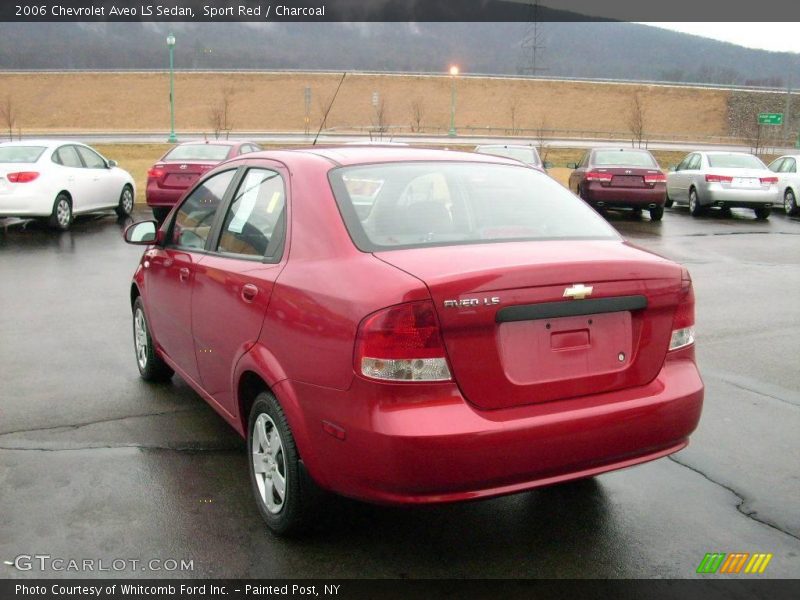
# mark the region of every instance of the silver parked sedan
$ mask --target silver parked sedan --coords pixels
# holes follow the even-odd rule
[[[798,192],[800,192],[800,173],[798,173],[798,165],[800,165],[800,155],[786,155],[778,158],[769,165],[769,169],[777,175],[779,192],[783,194],[783,205],[785,210],[788,215],[793,215],[798,213]]]
[[[778,177],[763,164],[761,160],[751,154],[735,152],[693,152],[686,156],[667,176],[667,196],[666,207],[675,204],[688,204],[692,216],[699,216],[712,206],[726,209],[736,207],[753,209],[758,220],[768,218],[771,206],[780,203],[780,192],[778,186]]]

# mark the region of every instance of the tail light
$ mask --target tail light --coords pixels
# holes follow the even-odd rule
[[[595,171],[588,171],[585,175],[586,181],[591,181],[610,182],[612,178],[612,174],[611,173]]]
[[[650,174],[645,174],[644,179],[645,183],[652,184],[657,183],[661,183],[666,182],[666,176],[662,173],[654,173]]]
[[[691,278],[688,270],[684,268],[682,271],[682,279],[681,298],[673,318],[673,322],[672,333],[669,346],[669,351],[677,350],[692,345],[695,340],[695,302]]]
[[[9,173],[5,176],[9,182],[16,183],[27,183],[33,181],[39,177],[40,173],[36,172],[22,171],[24,172],[15,172]]]
[[[156,165],[149,169],[147,174],[148,179],[160,179],[164,174],[164,170],[162,165]]]
[[[761,177],[760,180],[761,184],[776,184],[778,181],[778,177]]]
[[[200,171],[204,173],[209,171],[215,168],[215,165],[201,165],[200,167]]]
[[[728,183],[732,182],[733,178],[732,176],[719,175],[711,174],[706,174],[705,177],[706,182],[713,183]]]
[[[370,315],[360,325],[355,348],[355,369],[364,376],[374,379],[393,381],[446,381],[452,379],[434,307],[430,300],[403,304],[387,308]]]

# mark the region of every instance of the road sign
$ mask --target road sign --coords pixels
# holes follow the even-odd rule
[[[377,108],[379,104],[379,94],[376,90],[372,95],[372,105]]]
[[[758,125],[783,125],[783,113],[759,113],[758,118]]]

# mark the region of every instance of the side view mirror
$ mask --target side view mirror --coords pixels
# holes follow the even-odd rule
[[[113,168],[118,166],[118,165],[117,161],[113,160],[108,160],[107,162],[108,168]]]
[[[572,169],[576,169],[577,167],[577,163],[573,162],[571,162],[566,164],[566,167]]]
[[[553,168],[553,163],[549,161],[544,161],[543,166],[546,170],[547,169]]]
[[[127,243],[137,245],[147,245],[155,243],[157,239],[158,226],[156,221],[151,220],[134,223],[127,227],[124,232],[124,239]]]

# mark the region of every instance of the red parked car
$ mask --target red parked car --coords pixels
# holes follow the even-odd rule
[[[377,503],[424,504],[490,497],[591,476],[666,456],[683,448],[700,417],[704,388],[694,360],[694,290],[686,268],[628,244],[597,214],[544,173],[513,160],[479,154],[405,148],[314,148],[256,153],[228,161],[204,176],[159,229],[154,221],[135,223],[124,232],[127,241],[147,246],[130,288],[137,365],[145,380],[167,379],[176,371],[247,441],[251,483],[261,513],[274,532],[289,533],[311,518],[318,488]]]
[[[641,214],[642,210],[648,210],[652,221],[660,221],[663,216],[666,197],[666,176],[660,169],[658,163],[649,151],[641,149],[612,149],[602,148],[588,151],[578,164],[567,165],[575,169],[570,175],[569,188],[593,207],[600,209],[605,208],[630,208],[637,214]]]
[[[212,142],[186,142],[173,147],[148,170],[146,189],[146,203],[152,209],[154,217],[160,222],[164,220],[172,208],[186,191],[204,174],[222,162],[240,155],[261,150],[259,146],[251,142],[229,141],[214,141]]]

